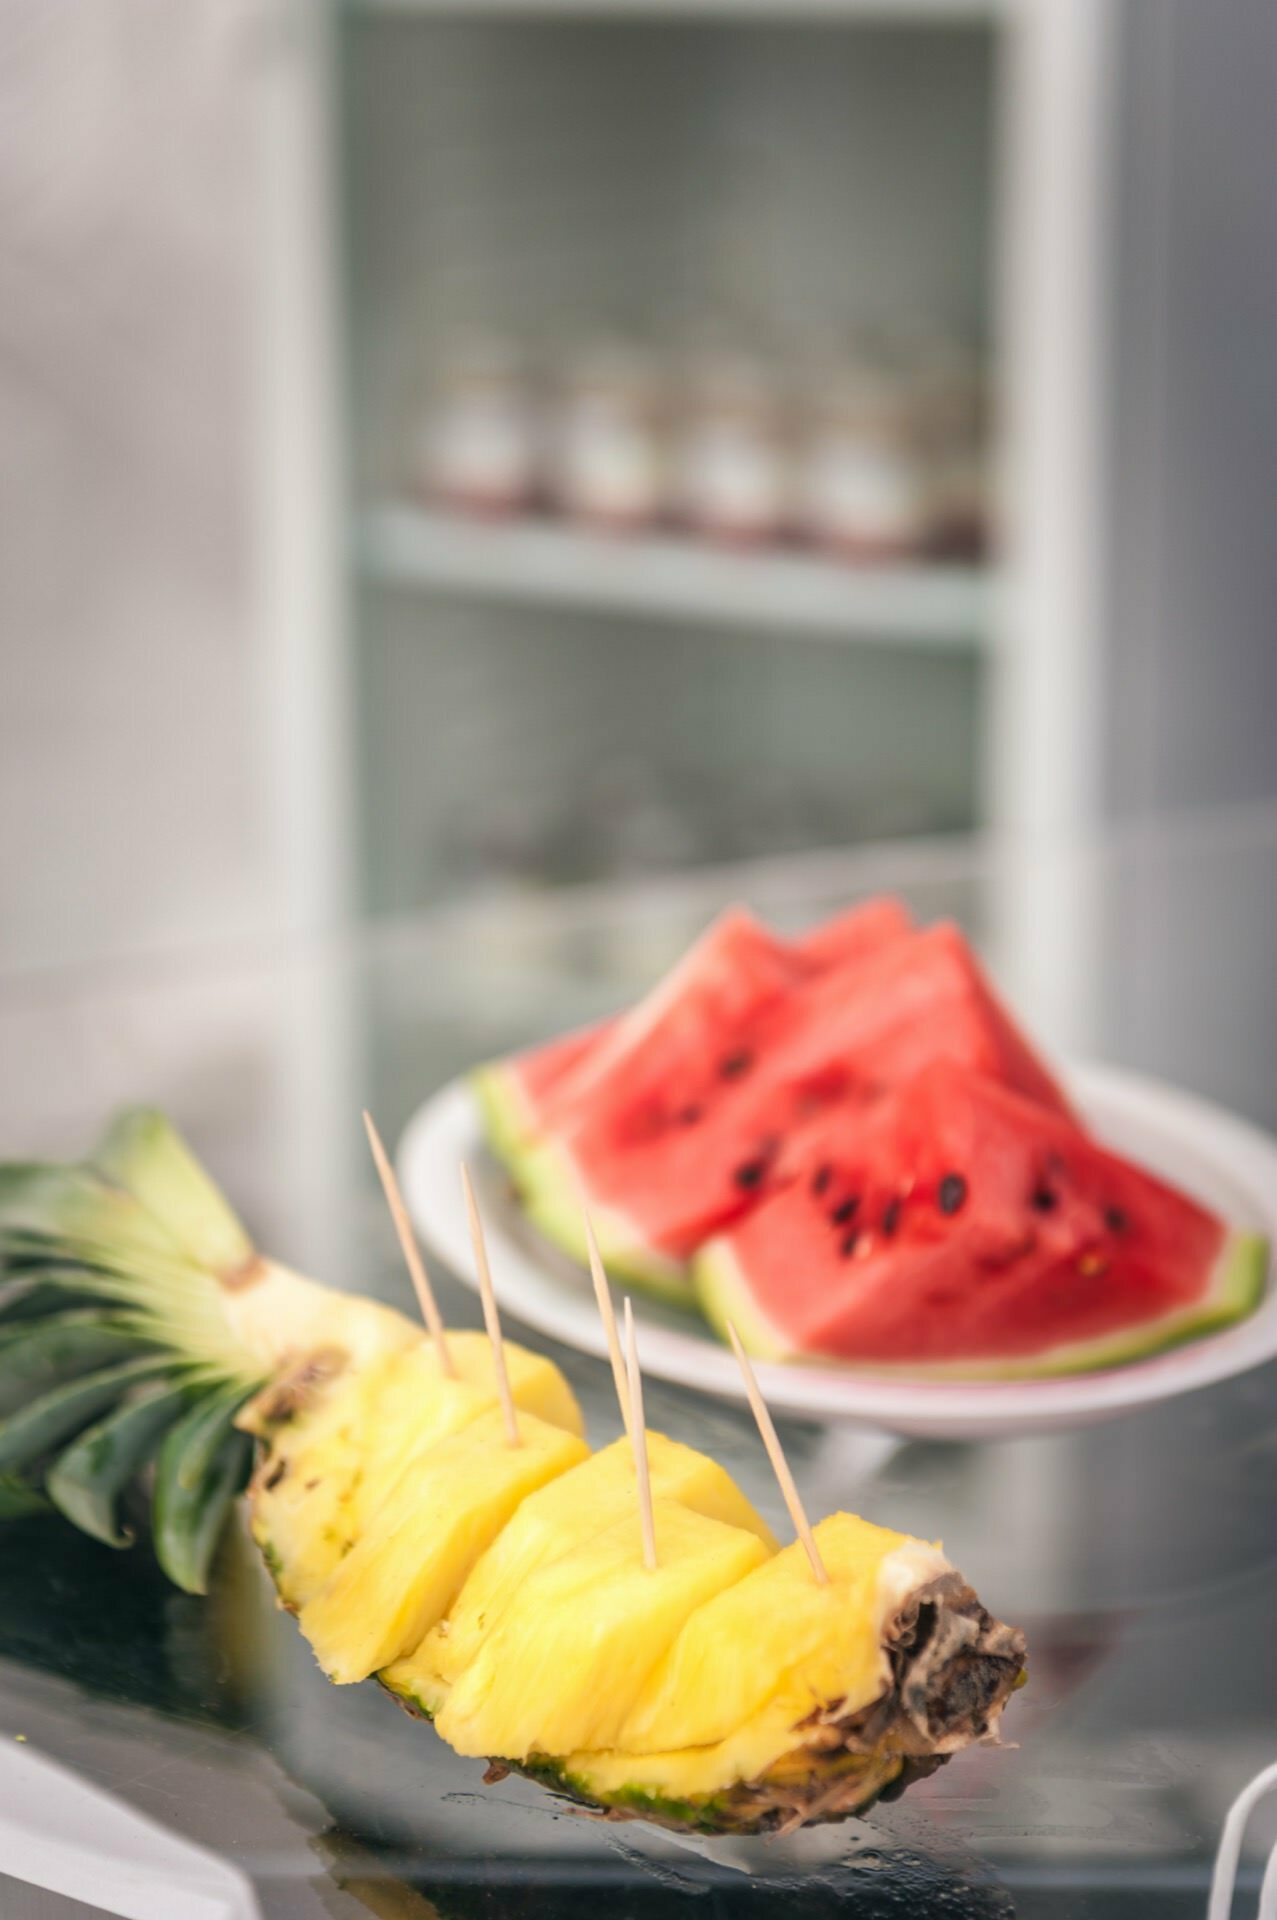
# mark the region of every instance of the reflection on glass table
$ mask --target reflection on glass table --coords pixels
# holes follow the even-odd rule
[[[1212,1855],[1226,1806],[1277,1746],[1277,1660],[1270,1623],[1277,1548],[1277,1372],[1272,1368],[1086,1433],[953,1446],[785,1424],[784,1440],[810,1508],[847,1507],[943,1542],[991,1606],[1029,1632],[1031,1682],[1006,1716],[1007,1748],[974,1751],[869,1818],[775,1842],[703,1842],[585,1819],[528,1784],[492,1786],[373,1689],[327,1685],[241,1538],[230,1541],[208,1602],[176,1594],[138,1553],[112,1553],[37,1515],[0,1534],[0,1727],[246,1872],[265,1915],[388,1913],[493,1916],[688,1913],[1174,1916],[1203,1914]],[[921,913],[954,912],[999,955],[1016,953],[1015,904],[1052,888],[1058,855],[1040,853],[1021,892],[1004,852],[955,846],[784,865],[620,898],[593,895],[499,904],[317,944],[195,956],[0,984],[0,1152],[60,1155],[81,1151],[113,1101],[145,1096],[171,1108],[273,1252],[331,1282],[410,1304],[358,1118],[368,1104],[390,1138],[422,1097],[478,1057],[568,1025],[633,996],[716,906],[740,894],[791,927],[867,890],[897,883]],[[1277,830],[1237,819],[1113,840],[1067,860],[1069,886],[1089,904],[1087,997],[1093,1051],[1208,1093],[1261,1122],[1273,1122]],[[720,1457],[782,1532],[780,1506],[748,1413],[652,1381],[649,1422]],[[619,1431],[605,1366],[555,1350],[583,1402],[596,1446]],[[1242,1885],[1254,1888],[1275,1821],[1261,1806],[1243,1854]],[[439,1275],[448,1317],[476,1325],[477,1303]],[[1013,987],[1030,1022],[1044,1018],[1030,991]]]

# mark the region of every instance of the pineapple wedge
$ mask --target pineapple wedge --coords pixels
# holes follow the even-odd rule
[[[653,1498],[658,1560],[653,1570],[644,1566],[638,1520],[634,1505],[572,1551],[531,1573],[450,1691],[435,1720],[440,1733],[459,1753],[524,1760],[535,1754],[612,1746],[653,1668],[694,1610],[765,1563],[768,1550],[757,1535],[692,1512],[674,1501]]]
[[[251,1531],[273,1574],[281,1600],[295,1612],[316,1595],[363,1532],[369,1514],[403,1466],[423,1450],[454,1433],[493,1405],[493,1397],[464,1381],[442,1377],[426,1356],[410,1350],[361,1370],[323,1395],[307,1416],[270,1435],[272,1445],[250,1488]],[[397,1419],[382,1421],[377,1415],[395,1375],[430,1373],[430,1389],[409,1408],[397,1406]],[[241,1425],[265,1435],[262,1417],[251,1405],[241,1415]]]
[[[0,1166],[0,1448],[6,1512],[45,1494],[74,1523],[115,1547],[130,1542],[117,1505],[130,1483],[153,1477],[153,1550],[177,1585],[203,1591],[219,1533],[245,1481],[251,1434],[259,1446],[249,1519],[284,1603],[296,1609],[325,1669],[344,1683],[375,1671],[412,1711],[429,1713],[462,1751],[491,1758],[490,1778],[512,1766],[608,1813],[713,1833],[769,1830],[858,1812],[991,1734],[1023,1672],[1023,1636],[993,1619],[935,1546],[838,1514],[816,1529],[831,1583],[818,1587],[800,1548],[779,1550],[745,1498],[716,1463],[659,1435],[649,1435],[659,1565],[643,1566],[628,1447],[588,1455],[571,1389],[548,1360],[506,1347],[522,1445],[509,1447],[496,1401],[492,1351],[483,1335],[449,1334],[458,1377],[445,1376],[418,1325],[390,1308],[324,1289],[259,1254],[215,1187],[160,1116],[140,1112],[114,1123],[90,1166]]]
[[[366,1429],[368,1407],[374,1400],[380,1369],[374,1365],[346,1383],[341,1391],[320,1391],[307,1409],[280,1420],[270,1413],[276,1389],[265,1389],[271,1401],[249,1402],[239,1414],[239,1424],[269,1442],[269,1453],[263,1453],[249,1487],[250,1530],[275,1583],[281,1603],[294,1613],[324,1583],[348,1547],[350,1528],[348,1515],[362,1476],[357,1449],[358,1436]]]
[[[924,1777],[973,1741],[995,1737],[1005,1699],[1024,1679],[1024,1636],[992,1619],[936,1546],[871,1525],[849,1514],[834,1514],[814,1529],[830,1585],[814,1584],[803,1547],[796,1543],[694,1612],[637,1700],[611,1749],[579,1750],[559,1761],[537,1756],[526,1770],[580,1798],[663,1824],[709,1832],[752,1832],[838,1818]]]
[[[891,1676],[884,1642],[889,1622],[907,1593],[952,1571],[941,1550],[844,1513],[819,1522],[813,1532],[830,1581],[817,1584],[801,1544],[790,1545],[693,1613],[611,1743],[634,1753],[711,1746],[752,1724],[776,1725],[779,1738],[790,1743],[794,1727],[835,1697],[849,1714],[883,1693]]]
[[[508,1445],[500,1411],[481,1412],[457,1431],[409,1458],[357,1541],[322,1588],[300,1611],[300,1625],[326,1674],[340,1685],[368,1677],[418,1644],[454,1600],[471,1568],[528,1495],[587,1457],[588,1449],[579,1437],[526,1414],[519,1417],[520,1445]]]
[[[443,1375],[433,1342],[418,1335],[412,1343],[359,1369],[324,1376],[312,1360],[307,1379],[271,1387],[241,1412],[239,1424],[270,1443],[270,1457],[259,1469],[251,1489],[252,1531],[285,1605],[295,1611],[312,1598],[358,1539],[381,1498],[411,1458],[497,1404],[493,1357],[486,1336],[462,1330],[449,1336],[449,1353],[459,1378]],[[583,1431],[579,1409],[559,1370],[542,1357],[510,1342],[504,1348],[515,1406],[571,1433]]]
[[[620,1439],[528,1498],[476,1565],[448,1617],[433,1628],[416,1650],[382,1676],[390,1688],[432,1714],[453,1681],[471,1664],[526,1582],[541,1566],[568,1553],[609,1526],[619,1512],[632,1506],[635,1496],[634,1460],[628,1441]],[[677,1501],[692,1511],[756,1535],[771,1552],[776,1546],[770,1531],[721,1465],[653,1430],[647,1436],[649,1470],[654,1497]]]

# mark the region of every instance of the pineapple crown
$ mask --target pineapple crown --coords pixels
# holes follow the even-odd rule
[[[89,1161],[78,1165],[0,1164],[0,1520],[51,1504],[81,1530],[114,1547],[129,1546],[135,1535],[130,1519],[149,1489],[152,1543],[159,1563],[179,1588],[202,1593],[223,1525],[251,1465],[251,1440],[233,1424],[239,1408],[262,1382],[262,1366],[234,1336],[222,1307],[223,1290],[258,1259],[241,1223],[170,1123],[157,1110],[133,1109],[116,1116]]]

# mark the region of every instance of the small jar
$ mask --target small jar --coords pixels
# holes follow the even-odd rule
[[[680,435],[676,455],[676,493],[680,520],[692,531],[714,541],[745,547],[769,544],[782,537],[788,518],[789,470],[777,392],[765,368],[745,357],[723,356],[704,363],[690,382],[686,423]]]
[[[654,372],[643,354],[619,345],[601,345],[588,352],[568,370],[553,425],[550,481],[552,499],[565,516],[602,529],[627,530],[649,526],[661,516],[663,464]]]
[[[535,502],[539,460],[539,426],[526,375],[516,352],[502,342],[473,342],[452,355],[443,371],[422,434],[418,463],[429,496],[450,509],[491,519],[526,512]]]
[[[888,562],[920,551],[926,530],[924,493],[912,438],[909,395],[898,375],[886,366],[865,361],[843,366],[823,383],[812,404],[799,468],[798,513],[801,534],[819,547],[862,562]]]
[[[927,551],[939,558],[978,560],[988,551],[991,535],[992,507],[990,471],[988,378],[975,356],[950,344],[934,349],[918,369],[916,378],[919,454],[926,486]]]

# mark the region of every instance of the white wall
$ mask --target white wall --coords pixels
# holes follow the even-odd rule
[[[0,967],[7,970],[240,933],[272,918],[255,682],[251,533],[252,76],[260,28],[258,0],[0,0]]]

